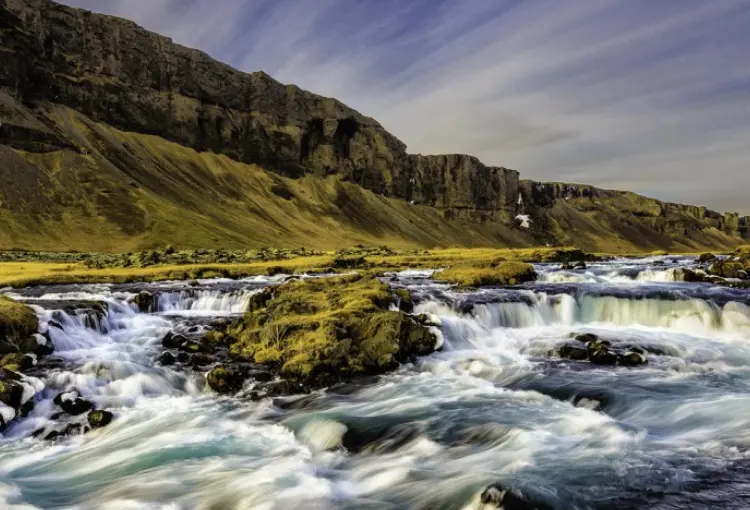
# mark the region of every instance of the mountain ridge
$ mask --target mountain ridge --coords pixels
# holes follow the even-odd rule
[[[603,250],[729,248],[750,237],[750,220],[732,213],[721,214],[703,207],[666,203],[629,192],[598,189],[592,186],[522,180],[516,170],[485,165],[472,155],[409,155],[405,144],[372,119],[334,99],[322,97],[294,86],[281,84],[263,72],[245,73],[144,29],[130,21],[57,4],[49,0],[0,0],[0,164],[0,184],[5,173],[6,189],[0,189],[0,247],[48,247],[35,238],[28,218],[63,224],[61,232],[82,229],[87,233],[62,243],[70,249],[133,249],[158,243],[191,244],[190,238],[175,234],[174,229],[216,230],[216,236],[203,232],[192,241],[196,245],[302,242],[318,235],[321,247],[336,247],[357,241],[394,243],[409,246],[572,244]],[[215,204],[232,210],[233,217],[217,215],[199,193],[210,195]],[[263,193],[245,182],[253,171],[264,185]],[[250,232],[260,226],[274,230],[287,239]],[[99,233],[116,230],[112,244],[94,239]],[[330,232],[317,232],[316,216],[330,222]],[[346,202],[355,196],[366,210],[357,212]],[[187,224],[167,217],[199,215]],[[299,229],[292,223],[303,216],[310,225]],[[193,170],[176,169],[173,159]],[[370,225],[368,215],[379,219],[380,225]],[[528,229],[517,217],[529,217]],[[158,228],[158,222],[172,224],[172,228]],[[316,199],[302,200],[303,191]],[[435,235],[419,231],[434,229]]]

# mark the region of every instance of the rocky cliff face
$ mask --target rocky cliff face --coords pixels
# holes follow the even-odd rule
[[[70,151],[85,155],[90,149],[83,135],[72,136],[70,126],[58,122],[52,113],[60,104],[81,114],[93,122],[124,131],[156,136],[199,151],[223,154],[239,162],[258,165],[283,177],[334,176],[386,197],[393,197],[438,210],[445,219],[475,222],[500,222],[519,229],[513,218],[526,213],[534,219],[532,230],[539,241],[554,242],[565,240],[543,228],[559,224],[557,214],[600,215],[604,211],[668,237],[711,228],[729,237],[749,236],[748,219],[716,213],[705,208],[668,204],[629,193],[601,190],[588,186],[520,181],[516,170],[486,166],[474,157],[463,155],[424,156],[407,154],[405,145],[373,120],[337,101],[277,82],[263,72],[244,74],[197,51],[173,43],[170,39],[148,31],[127,20],[92,13],[43,0],[0,0],[0,144],[14,150],[38,153]],[[646,242],[664,246],[668,238]]]
[[[730,236],[748,238],[748,217],[741,217],[735,213],[720,213],[704,207],[664,202],[630,192],[600,189],[592,186],[563,183],[545,183],[523,180],[519,187],[519,202],[520,210],[537,218],[540,222],[544,222],[546,216],[560,201],[584,213],[600,212],[609,208],[621,216],[621,221],[644,225],[660,233],[673,236],[689,236],[709,228],[717,230]]]
[[[152,134],[195,149],[225,154],[239,161],[259,164],[286,176],[337,174],[376,193],[434,206],[452,217],[509,221],[514,213],[518,182],[518,172],[501,168],[487,167],[475,158],[466,155],[426,156],[407,155],[405,145],[376,122],[337,101],[277,82],[263,72],[244,74],[197,51],[173,43],[170,39],[148,31],[127,20],[92,13],[43,0],[0,0],[0,40],[5,51],[0,51],[0,88],[26,105],[63,104],[99,121],[123,130]],[[42,126],[35,126],[6,116],[0,140],[19,148],[62,147],[65,143]]]

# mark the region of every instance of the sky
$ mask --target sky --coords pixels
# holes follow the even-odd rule
[[[245,72],[263,70],[281,82],[292,83],[319,94],[335,97],[375,120],[406,143],[411,153],[469,153],[487,164],[520,170],[522,178],[585,183],[607,188],[631,190],[661,199],[750,214],[750,0],[64,0],[67,4],[128,18],[183,45],[197,48]]]

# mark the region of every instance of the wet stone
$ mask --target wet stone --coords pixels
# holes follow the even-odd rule
[[[79,415],[88,412],[93,409],[94,405],[91,402],[79,397],[72,400],[63,400],[60,405],[63,411],[70,415]]]
[[[190,364],[195,367],[201,367],[213,364],[216,360],[210,355],[201,353],[197,353],[190,356]]]
[[[560,357],[567,359],[578,361],[583,361],[588,359],[589,353],[587,349],[574,346],[570,345],[566,345],[559,348],[558,353]]]
[[[206,353],[211,354],[216,350],[209,344],[205,343],[194,340],[187,340],[180,345],[179,348],[182,351],[190,353]]]
[[[178,348],[188,340],[185,336],[179,334],[175,334],[169,331],[163,338],[161,343],[163,347],[170,349]]]
[[[89,413],[87,417],[87,421],[92,428],[99,428],[104,427],[111,423],[113,416],[111,412],[104,410],[96,410]]]
[[[177,361],[173,353],[169,351],[163,351],[157,358],[157,362],[164,366],[168,366],[172,365]]]
[[[510,489],[499,483],[495,483],[484,489],[480,496],[480,503],[486,508],[493,508],[507,510],[551,510],[551,507],[545,504],[531,501],[525,496],[516,490]]]
[[[223,394],[232,394],[237,392],[242,389],[246,376],[245,372],[238,367],[230,366],[220,366],[213,369],[207,373],[206,378],[209,387],[218,393]]]
[[[637,366],[642,365],[647,363],[647,359],[642,353],[634,352],[630,351],[623,354],[619,361],[621,365],[626,366]]]
[[[595,335],[590,333],[586,333],[578,335],[575,336],[575,340],[577,340],[585,344],[589,342],[594,342],[598,340],[598,336]]]

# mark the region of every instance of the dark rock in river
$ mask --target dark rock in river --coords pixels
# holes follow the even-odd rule
[[[394,293],[397,297],[399,310],[400,310],[406,313],[412,313],[414,309],[414,304],[413,299],[408,289],[403,288],[395,289]]]
[[[233,366],[220,366],[213,369],[207,373],[206,378],[209,387],[218,393],[223,394],[232,394],[237,392],[242,389],[246,376],[245,371]]]
[[[251,295],[248,301],[247,312],[253,312],[259,310],[265,307],[267,302],[272,299],[273,295],[271,289],[264,289]]]
[[[480,502],[486,507],[507,510],[552,510],[552,507],[546,504],[529,500],[526,496],[515,490],[508,488],[501,484],[496,483],[487,487],[480,495]]]
[[[201,353],[197,353],[190,356],[189,363],[194,367],[204,367],[212,364],[215,362],[215,358],[208,354]]]
[[[310,392],[312,388],[304,384],[295,381],[285,380],[278,380],[265,383],[259,384],[256,389],[249,393],[249,397],[253,400],[261,400],[267,398],[282,397],[292,395],[297,395]]]
[[[84,399],[79,397],[71,400],[63,400],[60,405],[63,411],[70,415],[79,415],[91,411],[94,407],[93,403]]]
[[[157,362],[164,366],[169,366],[173,365],[176,361],[175,355],[168,351],[163,351],[157,358]]]
[[[647,359],[645,355],[646,349],[635,346],[629,346],[624,350],[621,348],[613,348],[610,341],[602,339],[591,333],[587,333],[575,336],[575,339],[585,343],[585,349],[574,345],[564,345],[550,352],[550,355],[557,355],[562,358],[578,361],[588,361],[593,364],[615,366],[613,365],[632,366],[639,366],[647,363]]]
[[[602,342],[598,341],[589,341],[586,345],[588,352],[589,361],[594,364],[607,365],[616,365],[618,360],[617,356],[614,352],[610,351],[609,347]]]
[[[174,349],[178,348],[189,340],[184,336],[179,334],[175,334],[172,332],[168,332],[162,340],[162,346],[169,349]]]
[[[92,411],[88,414],[87,419],[92,428],[100,428],[106,426],[112,422],[113,416],[111,412],[104,410],[95,410],[97,411]]]
[[[0,402],[16,410],[18,410],[22,404],[24,389],[22,384],[20,375],[12,371],[0,368]]]
[[[598,338],[596,335],[589,333],[583,333],[585,334],[576,335],[575,338],[577,340],[584,343],[584,344],[589,342],[598,340]]]
[[[199,353],[210,354],[214,352],[214,348],[209,344],[194,340],[187,340],[177,347],[182,351],[190,353]]]
[[[146,291],[142,291],[137,294],[131,298],[131,302],[135,304],[141,313],[153,313],[158,311],[158,295],[154,295],[153,293]]]
[[[647,358],[641,353],[631,351],[623,354],[619,359],[619,363],[624,366],[637,366],[642,365],[647,363]]]
[[[569,345],[564,345],[558,349],[558,353],[560,357],[567,359],[574,360],[587,360],[589,356],[589,353],[587,349]]]

